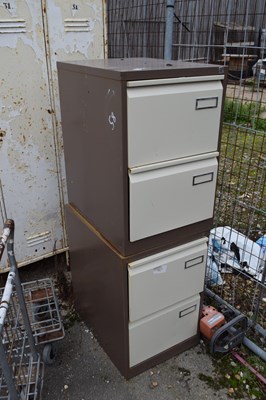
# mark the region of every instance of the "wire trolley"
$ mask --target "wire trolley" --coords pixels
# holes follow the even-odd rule
[[[14,239],[14,222],[8,219],[5,224],[3,233],[0,237],[0,260],[4,251],[5,245],[7,245],[7,250],[10,267],[5,286],[0,292],[1,301],[0,306],[0,333],[1,337],[0,348],[0,399],[13,400],[32,400],[39,399],[42,387],[43,367],[40,355],[37,351],[24,296],[17,268],[13,249]]]
[[[32,331],[36,345],[43,345],[42,356],[42,361],[46,364],[51,364],[54,362],[56,355],[56,347],[55,342],[64,338],[65,334],[64,327],[62,321],[57,297],[52,280],[49,278],[45,278],[21,284]],[[2,254],[6,242],[8,243],[5,237],[5,229],[11,221],[14,236],[14,221],[11,220],[7,220],[2,237],[0,237],[0,260],[1,258],[1,245],[2,247]],[[14,256],[13,262],[14,268],[17,274],[18,274],[17,264]],[[14,300],[17,299],[17,294],[13,293]],[[13,248],[13,241],[8,245]]]
[[[57,298],[51,278],[46,278],[30,282],[23,283],[22,288],[24,295],[31,326],[36,345],[44,345],[42,355],[42,359],[45,364],[52,364],[56,355],[55,341],[57,341],[65,337],[65,332],[62,322]]]

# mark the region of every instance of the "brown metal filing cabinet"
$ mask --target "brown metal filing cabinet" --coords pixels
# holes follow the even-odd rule
[[[59,82],[69,204],[65,207],[70,250],[73,284],[77,307],[114,363],[126,377],[130,377],[168,357],[197,343],[200,295],[203,290],[207,249],[207,236],[212,223],[219,145],[220,122],[223,99],[224,71],[220,66],[141,58],[100,60],[58,64]]]

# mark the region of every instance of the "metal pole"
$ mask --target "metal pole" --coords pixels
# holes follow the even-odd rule
[[[265,290],[266,272],[266,261],[264,261],[264,266],[262,275],[261,280],[260,286],[258,294],[257,301],[255,309],[253,316],[253,324],[255,325],[257,322],[259,311],[260,305],[261,307],[262,300],[264,296]]]
[[[3,341],[2,340],[2,334],[4,330],[4,326],[7,312],[10,305],[10,300],[12,293],[13,285],[15,276],[15,272],[9,272],[4,290],[2,296],[1,300],[0,315],[0,363],[2,371],[4,375],[4,380],[7,386],[10,398],[11,400],[19,399],[19,396],[17,392],[14,380],[14,377],[12,373],[12,366],[8,362]]]
[[[243,342],[244,345],[248,348],[255,354],[259,357],[265,362],[266,362],[266,352],[261,348],[249,339],[246,337],[244,337]]]
[[[175,0],[167,0],[166,11],[166,19],[165,36],[164,60],[171,60],[172,58],[173,35],[174,12],[174,8]]]
[[[27,331],[27,336],[29,343],[30,348],[33,359],[36,362],[38,359],[38,355],[35,344],[34,337],[32,331],[31,325],[28,314],[24,296],[22,288],[20,279],[17,271],[15,278],[15,284],[17,295],[19,302],[22,316],[25,327],[26,333]],[[12,269],[12,264],[11,267]]]
[[[8,399],[17,400],[15,399],[20,399],[19,393],[18,395],[13,377],[11,366],[8,363],[6,356],[5,350],[1,339],[0,348],[0,360],[1,360],[0,364],[4,375],[4,379],[7,386],[9,395],[8,394]],[[2,330],[1,327],[0,330]]]
[[[2,219],[3,224],[4,222],[7,218],[7,215],[5,205],[4,199],[3,188],[2,183],[0,178],[0,208]]]
[[[143,36],[143,57],[147,57],[147,31],[148,21],[146,20],[147,16],[147,0],[145,0],[143,6],[143,17],[144,21],[145,21],[143,25],[144,29]]]
[[[244,337],[243,342],[244,345],[248,348],[255,354],[259,356],[263,361],[266,361],[266,352],[249,339],[246,337]],[[230,309],[237,315],[241,314],[239,310],[236,309],[224,300],[207,288],[205,288],[205,293],[210,297],[217,301],[218,303],[226,305],[229,309]],[[265,330],[258,325],[255,325],[255,329],[265,337]],[[252,321],[248,319],[249,325],[252,325]]]
[[[209,288],[205,287],[204,292],[205,290],[206,295],[218,302],[220,304],[222,304],[229,308],[235,315],[240,315],[241,313],[241,312],[223,299],[218,295],[211,291]],[[256,331],[264,337],[266,337],[266,330],[258,324],[256,324],[254,325],[253,321],[250,319],[248,319],[248,324],[249,326],[253,326]]]
[[[19,302],[20,307],[23,320],[27,334],[28,339],[30,348],[34,361],[38,360],[38,354],[36,348],[34,339],[28,314],[24,296],[19,275],[18,271],[17,264],[14,252],[14,232],[15,226],[13,220],[7,220],[5,226],[10,227],[10,235],[7,242],[7,247],[8,258],[10,266],[10,271],[15,273],[14,281],[17,295]]]
[[[265,28],[265,26],[262,26],[263,21],[263,17],[265,4],[265,0],[257,0],[255,13],[254,18],[255,16],[254,26],[255,24],[255,35],[254,39],[255,43],[256,46],[260,46],[259,40],[260,38],[260,29]],[[260,55],[258,51],[258,56]]]

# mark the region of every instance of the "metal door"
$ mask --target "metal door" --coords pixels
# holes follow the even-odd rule
[[[98,21],[90,24],[91,31],[78,32],[78,39],[74,40],[74,34],[71,30],[73,21],[65,21],[69,18],[77,16],[85,1],[80,1],[75,4],[64,1],[49,1],[11,0],[0,4],[0,52],[1,64],[0,87],[0,109],[1,113],[0,128],[0,177],[2,182],[4,198],[1,203],[1,216],[4,205],[8,216],[14,219],[16,224],[16,255],[20,265],[26,264],[59,252],[65,251],[67,247],[64,227],[63,206],[64,183],[63,162],[63,150],[60,129],[59,101],[55,82],[57,81],[55,64],[57,57],[81,58],[103,55],[103,33],[101,37],[101,45],[94,43],[95,25],[99,31],[102,27],[102,12],[101,1],[95,2],[82,11],[84,19],[92,20],[94,15],[98,14]],[[76,44],[81,42],[85,50],[85,43],[93,43],[93,51],[82,51]],[[85,37],[82,42],[81,34]]]

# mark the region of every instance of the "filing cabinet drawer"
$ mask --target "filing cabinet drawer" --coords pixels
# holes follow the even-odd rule
[[[129,173],[129,214],[130,218],[129,235],[131,242],[201,221],[212,218],[216,185],[217,165],[217,160],[214,156],[213,158],[163,168],[137,173]]]
[[[203,291],[204,283],[207,248],[207,238],[202,238],[189,243],[139,260],[131,263],[128,266],[129,310],[129,320],[134,321],[156,312],[197,294]]]
[[[198,82],[127,88],[128,126],[128,164],[130,168],[141,165],[145,165],[172,159],[179,158],[216,151],[218,146],[219,129],[223,89],[220,81],[212,81],[208,82]]]
[[[197,295],[173,306],[136,322],[129,323],[129,343],[130,367],[134,366],[147,359],[154,356],[167,349],[188,339],[197,334],[200,300],[200,296]]]

